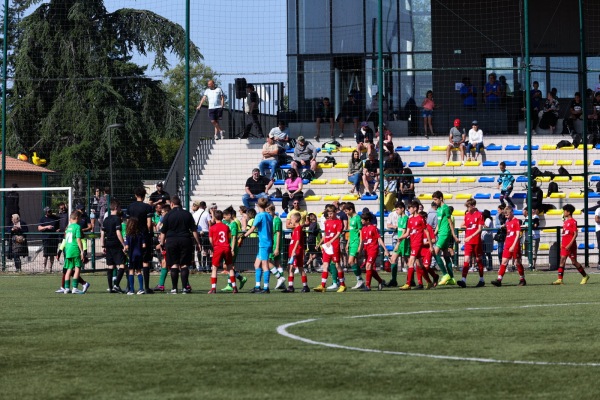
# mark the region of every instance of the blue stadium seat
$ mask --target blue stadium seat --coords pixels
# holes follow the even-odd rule
[[[291,164],[282,164],[284,165],[280,165],[279,168],[282,169],[289,169],[291,168]]]
[[[376,217],[380,217],[380,211],[377,211],[375,214]],[[387,211],[384,212],[384,217],[387,217],[389,214],[389,212]]]
[[[413,150],[414,151],[429,151],[430,147],[431,146],[415,146]]]
[[[592,176],[590,180],[592,182],[596,182],[600,181],[600,176]]]
[[[589,226],[588,228],[587,226],[587,231],[590,232],[595,232],[596,230],[595,226]],[[586,230],[586,229],[584,226],[582,229],[581,227],[581,232],[585,232]]]
[[[493,199],[499,199],[500,197],[500,193],[496,193],[493,195]]]
[[[409,167],[412,168],[419,167],[423,167],[425,166],[425,162],[421,162],[413,161],[409,163]]]
[[[591,193],[588,193],[588,198],[600,198],[600,193],[593,192],[589,192]]]
[[[513,193],[511,197],[515,199],[526,199],[527,197],[527,193],[520,192],[518,193]]]
[[[378,198],[378,196],[376,195],[363,195],[361,198],[361,200],[377,200]]]
[[[521,216],[523,215],[523,211],[521,210],[514,210],[514,215],[517,216]]]
[[[496,181],[497,180],[493,177],[480,177],[478,181],[480,183],[492,183]]]
[[[310,180],[308,179],[304,179],[302,181],[304,186],[305,185],[310,183]]]
[[[293,148],[289,148],[291,149],[288,149],[284,152],[288,153],[293,154],[295,149]]]
[[[269,200],[273,202],[281,202],[282,200],[282,198],[270,197]]]
[[[396,152],[405,151],[403,152],[409,151],[411,150],[411,146],[397,146],[395,149]]]
[[[492,216],[496,216],[498,212],[497,209],[492,209],[494,210],[490,210],[491,217]]]
[[[420,183],[421,179],[422,178],[417,178],[419,177],[415,178],[414,179],[414,183]]]
[[[505,151],[516,151],[521,150],[521,146],[519,145],[506,145],[505,147]]]
[[[495,251],[499,250],[498,249],[498,245],[496,244],[494,244],[493,249]]]
[[[274,183],[274,185],[284,185],[285,183],[285,181],[283,180],[275,180]]]
[[[483,164],[484,167],[497,167],[499,163],[498,161],[484,161]]]
[[[491,194],[489,193],[477,193],[474,195],[474,199],[489,199],[491,198]]]
[[[280,218],[285,218],[287,217],[287,213],[285,211],[280,214]]]
[[[539,149],[539,145],[532,145],[531,149],[532,151],[537,150]],[[524,151],[527,151],[528,149],[528,145],[524,145],[523,148]]]
[[[527,160],[520,160],[522,161],[518,164],[521,166],[526,167],[528,164]],[[534,160],[532,160],[531,163],[532,166],[535,166],[536,165],[536,161]]]
[[[598,166],[596,165],[600,165],[600,160],[594,160],[593,163],[593,165]]]
[[[389,251],[393,251],[394,247],[393,245],[386,245],[386,249]]]
[[[487,145],[485,148],[486,151],[498,151],[502,150],[502,146],[501,145],[489,144],[491,145]]]
[[[511,160],[504,160],[504,164],[505,163],[507,167],[517,166],[517,161]]]
[[[516,180],[517,183],[526,183],[528,182],[528,178],[524,176],[518,176]]]
[[[595,248],[595,244],[593,243],[589,243],[588,245],[588,249],[593,249]],[[585,245],[584,243],[580,243],[578,246],[578,249],[585,249]]]

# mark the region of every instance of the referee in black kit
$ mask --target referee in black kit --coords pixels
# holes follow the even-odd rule
[[[200,240],[192,214],[188,211],[181,208],[181,201],[178,195],[171,196],[171,205],[172,209],[165,215],[163,219],[159,242],[161,246],[166,249],[166,265],[171,271],[172,289],[170,294],[177,294],[179,274],[181,270],[182,289],[182,293],[191,293],[191,288],[189,282],[189,266],[193,265],[194,255],[194,239],[197,246],[200,247]]]

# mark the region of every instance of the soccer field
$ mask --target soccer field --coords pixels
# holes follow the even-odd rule
[[[593,274],[588,285],[580,285],[579,273],[566,273],[564,286],[550,286],[556,275],[547,273],[528,273],[526,287],[517,287],[518,276],[508,272],[503,288],[439,288],[426,291],[401,292],[394,288],[382,292],[294,293],[249,294],[247,286],[240,294],[205,295],[210,282],[207,275],[192,275],[193,294],[130,296],[106,293],[105,275],[85,275],[92,285],[87,295],[54,294],[60,276],[0,276],[0,384],[3,399],[113,399],[117,398],[196,399],[318,398],[335,399],[395,398],[452,399],[597,399],[600,395],[600,343],[598,338],[599,276]],[[319,276],[310,276],[311,288],[317,285]],[[475,285],[476,279],[471,273],[468,284]],[[220,274],[218,287],[226,281]],[[488,274],[487,283],[496,275]]]

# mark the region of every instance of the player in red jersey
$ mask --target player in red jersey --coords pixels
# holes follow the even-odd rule
[[[331,261],[335,263],[338,277],[339,285],[337,292],[342,292],[346,291],[344,272],[340,265],[340,237],[343,231],[343,224],[341,220],[337,218],[334,206],[328,205],[325,212],[326,216],[324,235],[321,240],[322,254],[322,271],[321,284],[313,289],[318,292],[325,292],[327,287],[326,285],[328,276],[328,268]]]
[[[399,240],[409,237],[410,239],[410,256],[408,262],[408,271],[406,284],[399,288],[401,290],[410,290],[415,270],[415,267],[421,259],[421,251],[425,244],[430,247],[431,238],[426,226],[426,222],[418,212],[419,202],[413,201],[409,204],[408,208],[410,215],[408,221],[406,230]],[[417,286],[418,289],[423,289],[422,283],[421,286]]]
[[[233,288],[233,293],[238,293],[238,291],[235,280],[235,272],[233,268],[231,243],[231,235],[229,227],[222,222],[223,218],[223,212],[220,210],[214,210],[214,216],[216,223],[209,228],[209,237],[210,243],[213,248],[211,279],[211,290],[207,293],[212,294],[216,294],[217,272],[218,268],[224,262],[226,271],[229,271],[229,276],[230,282]]]
[[[558,269],[558,279],[552,283],[555,285],[563,285],[563,280],[564,270],[567,258],[570,258],[572,263],[583,277],[580,283],[585,284],[588,282],[589,278],[581,264],[577,260],[577,248],[576,239],[578,235],[577,222],[572,216],[575,210],[574,206],[570,204],[566,204],[563,208],[563,215],[564,219],[560,253],[560,263]]]
[[[520,234],[521,228],[520,221],[514,217],[514,213],[512,207],[508,206],[504,210],[506,221],[505,226],[507,231],[506,236],[500,269],[499,270],[497,279],[491,281],[492,285],[499,287],[502,286],[502,280],[505,273],[507,264],[511,259],[515,260],[516,265],[519,275],[520,280],[518,286],[526,286],[523,266],[521,260]]]
[[[439,276],[431,266],[431,262],[433,258],[432,247],[431,243],[435,243],[435,236],[433,227],[426,222],[428,213],[422,210],[419,214],[424,220],[426,224],[426,229],[429,233],[430,241],[424,236],[423,243],[420,254],[420,263],[423,269],[417,268],[417,280],[419,285],[422,285],[422,277],[424,277],[427,283],[424,289],[429,289],[436,286],[439,280]],[[420,287],[416,288],[420,290]]]
[[[288,288],[281,291],[284,292],[294,292],[294,272],[296,268],[300,271],[302,284],[303,285],[302,292],[309,292],[310,290],[307,283],[307,276],[304,267],[304,263],[305,241],[306,235],[300,222],[302,217],[299,213],[291,214],[289,225],[292,229],[291,238],[288,251],[289,258],[288,265]]]
[[[476,206],[476,200],[471,198],[466,201],[465,206],[467,209],[464,219],[463,227],[465,228],[464,262],[462,272],[462,280],[457,281],[457,285],[466,289],[466,280],[471,262],[471,257],[475,258],[477,264],[480,279],[475,287],[481,287],[485,286],[483,261],[482,257],[483,251],[483,244],[481,238],[481,233],[484,227],[484,220],[482,214],[478,210]]]
[[[385,285],[385,281],[381,279],[376,269],[376,261],[379,251],[379,246],[385,249],[385,256],[389,258],[389,253],[376,227],[371,222],[372,215],[370,212],[366,212],[361,215],[361,221],[362,225],[358,252],[359,254],[364,247],[366,263],[366,281],[365,286],[360,290],[367,291],[371,291],[371,278],[375,278],[378,283],[378,290],[381,291]]]

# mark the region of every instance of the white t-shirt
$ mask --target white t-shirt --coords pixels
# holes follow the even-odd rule
[[[222,96],[223,98],[223,93],[221,89],[221,88],[216,87],[218,88],[212,89],[206,89],[204,93],[204,96],[206,96],[208,100],[208,108],[211,109],[222,108],[221,102]]]
[[[474,143],[478,143],[483,141],[483,133],[481,129],[479,129],[476,131],[472,129],[469,131],[468,138],[469,136],[469,143],[473,144]]]
[[[596,232],[600,232],[600,224],[596,223],[595,222],[595,226]],[[600,217],[600,207],[597,209],[596,210],[594,215],[598,217]]]
[[[211,218],[210,210],[206,209],[199,218],[199,221],[197,225],[198,226],[198,230],[202,232],[208,232],[209,228],[209,221]]]
[[[285,148],[289,148],[289,143],[287,142],[288,136],[287,132],[284,130],[280,130],[278,126],[273,128],[272,128],[268,135],[273,135],[276,143],[281,146]]]

